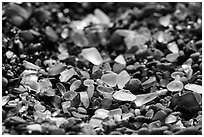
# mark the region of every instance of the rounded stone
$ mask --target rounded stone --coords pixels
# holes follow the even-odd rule
[[[103,100],[102,98],[101,104],[103,108],[108,109],[109,109],[112,104],[112,99],[110,98],[104,98]]]
[[[8,80],[4,77],[2,77],[2,87],[5,88],[8,86]]]
[[[159,110],[159,112],[158,110],[152,119],[152,121],[160,120],[161,122],[165,122],[164,121],[167,116],[166,112],[162,110]]]
[[[152,119],[154,115],[154,110],[153,109],[149,109],[145,115],[145,117]]]
[[[140,128],[138,132],[139,135],[149,135],[150,133],[150,131],[146,128]]]
[[[134,78],[132,79],[127,83],[125,87],[126,87],[126,89],[130,90],[131,93],[136,93],[137,91],[137,89],[138,91],[141,85],[141,81],[139,79],[135,78]]]

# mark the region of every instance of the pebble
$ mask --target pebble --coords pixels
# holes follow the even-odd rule
[[[150,131],[146,128],[140,128],[138,132],[138,135],[150,135]]]
[[[161,127],[161,123],[158,119],[157,121],[151,122],[148,127],[150,131],[156,128],[157,128]]]
[[[8,80],[4,77],[2,77],[2,87],[5,88],[8,86]]]
[[[126,105],[121,105],[120,108],[121,108],[123,113],[127,113],[129,111]]]
[[[82,107],[78,107],[77,111],[82,114],[87,114],[87,110],[86,109]]]
[[[123,70],[124,70],[126,66],[122,64],[116,63],[113,65],[113,72],[118,73],[119,73]]]
[[[135,109],[134,112],[135,116],[139,116],[141,113],[140,114],[140,109]]]
[[[134,73],[136,70],[134,65],[128,65],[126,68],[127,72],[130,73]]]
[[[144,116],[137,116],[136,118],[135,116],[135,121],[138,122],[149,123],[150,121],[150,119]]]
[[[130,90],[130,92],[134,94],[135,93],[137,93],[137,89],[138,91],[141,85],[141,81],[139,79],[135,78],[134,78],[132,79],[126,84],[125,88],[129,90]]]
[[[156,113],[152,119],[152,121],[160,120],[161,122],[165,122],[164,121],[167,116],[166,112],[164,110],[160,110],[157,112]]]
[[[172,135],[174,133],[171,131],[167,130],[162,133],[165,135]]]
[[[136,122],[132,123],[133,128],[132,126],[132,128],[136,130],[137,130],[141,127],[142,123],[143,122]]]
[[[109,109],[112,104],[112,99],[110,98],[103,98],[101,102],[102,108],[107,109]]]
[[[154,115],[154,110],[153,109],[149,109],[145,115],[145,117],[152,119]]]

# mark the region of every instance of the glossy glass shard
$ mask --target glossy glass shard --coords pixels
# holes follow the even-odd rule
[[[128,71],[124,70],[123,71],[119,73],[117,77],[116,82],[118,86],[118,88],[123,89],[121,88],[125,87],[126,83],[130,80],[131,77],[130,76],[127,72]]]
[[[74,68],[72,68],[68,70],[67,69],[63,71],[60,73],[60,77],[59,78],[61,82],[67,82],[75,73],[75,72]]]
[[[121,90],[120,91],[116,91],[113,95],[113,98],[117,100],[124,101],[133,101],[137,98],[136,97],[134,94],[125,92],[126,91]]]
[[[177,42],[172,42],[167,44],[167,48],[173,53],[179,53],[179,49],[177,44],[175,43]]]
[[[178,57],[179,57],[179,54],[177,53],[170,53],[166,55],[166,60],[168,60],[170,62],[176,62]]]
[[[171,21],[171,15],[169,14],[165,16],[159,18],[159,23],[163,26],[165,27],[169,26],[169,25]]]
[[[112,72],[108,74],[104,74],[101,78],[102,81],[109,86],[112,87],[116,86],[117,74],[113,72]]]
[[[10,100],[10,96],[6,95],[8,96],[3,96],[2,99],[2,106],[6,105],[9,100]]]
[[[153,100],[157,97],[157,93],[155,92],[151,93],[145,94],[136,95],[135,98],[136,98],[134,102],[135,102],[136,106],[139,107]]]
[[[89,85],[87,89],[87,93],[90,100],[93,96],[95,88],[94,85]]]
[[[38,70],[42,69],[38,66],[25,60],[23,61],[23,65],[26,69],[30,69]]]
[[[167,89],[172,92],[177,92],[182,90],[183,88],[183,83],[177,80],[173,80],[175,81],[171,81],[168,85],[167,83]]]
[[[95,9],[94,12],[95,16],[99,19],[101,24],[109,25],[110,23],[110,19],[103,11],[99,9]]]
[[[62,72],[66,69],[66,65],[61,63],[59,63],[55,65],[50,67],[48,70],[49,75],[53,76],[56,75],[60,74]]]
[[[99,52],[96,48],[92,47],[93,48],[87,48],[82,50],[81,55],[87,60],[95,65],[99,65],[104,62],[104,61],[101,56]]]
[[[80,99],[85,108],[88,108],[90,103],[89,100],[89,98],[87,92],[81,92],[79,93],[80,95]]]
[[[126,62],[123,56],[124,55],[120,55],[116,57],[114,61],[121,64],[126,65]]]
[[[187,90],[189,90],[197,93],[202,94],[202,86],[201,85],[193,84],[187,84],[183,87]]]
[[[175,123],[177,121],[177,117],[171,114],[165,119],[165,123],[168,124]]]

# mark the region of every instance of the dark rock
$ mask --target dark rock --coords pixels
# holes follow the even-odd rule
[[[136,70],[134,65],[128,65],[126,68],[127,72],[130,73],[134,73]]]
[[[144,116],[137,116],[136,118],[135,116],[135,121],[138,122],[149,123],[150,121],[150,119]]]
[[[130,78],[130,82],[129,80],[128,82],[125,86],[126,89],[130,90],[131,93],[136,94],[137,93],[137,89],[138,91],[141,85],[141,81],[139,79],[135,78],[131,79]]]
[[[5,88],[8,86],[8,80],[4,77],[2,77],[2,87]]]
[[[166,112],[164,110],[160,110],[158,111],[157,111],[152,119],[152,121],[160,120],[161,122],[165,122],[164,121],[167,116]]]

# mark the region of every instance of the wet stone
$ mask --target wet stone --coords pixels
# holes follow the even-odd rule
[[[161,122],[159,120],[149,123],[149,129],[150,131],[156,128],[162,127],[161,126]]]
[[[133,78],[134,79],[130,79],[130,81],[126,84],[125,88],[129,90],[130,90],[130,92],[134,94],[137,93],[137,89],[138,91],[141,85],[141,81],[139,79]]]
[[[128,65],[126,68],[127,72],[130,73],[134,73],[136,70],[134,65]]]
[[[121,105],[120,108],[121,108],[123,113],[127,113],[128,111],[128,110],[127,106],[123,105]]]
[[[167,116],[168,115],[164,112],[166,111],[160,110],[159,111],[155,113],[154,118],[153,116],[152,121],[160,120],[162,123],[164,121]]]

